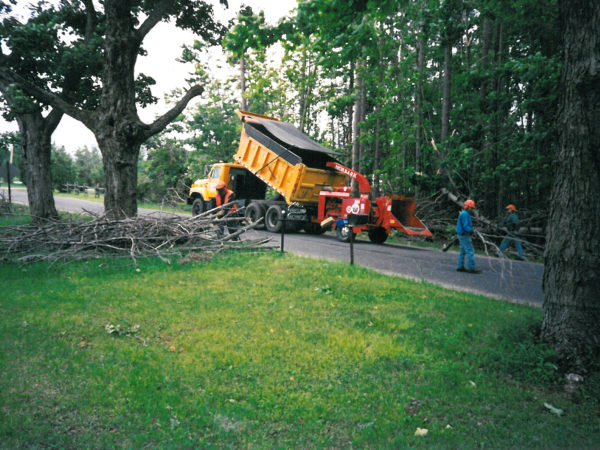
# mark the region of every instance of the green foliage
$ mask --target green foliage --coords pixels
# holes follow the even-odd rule
[[[97,148],[88,149],[86,146],[75,151],[74,160],[73,164],[77,174],[77,183],[81,185],[90,186],[88,187],[102,186],[104,181],[104,173],[102,163],[102,158]]]
[[[557,103],[560,46],[557,37],[558,22],[556,4],[553,0],[523,4],[516,0],[499,3],[481,2],[469,3],[437,0],[407,3],[387,2],[365,2],[359,5],[348,0],[311,0],[300,3],[297,16],[285,22],[285,71],[290,87],[299,94],[291,97],[300,115],[298,122],[309,121],[305,129],[340,149],[348,146],[347,136],[354,102],[359,94],[354,81],[360,76],[365,82],[366,120],[362,125],[360,141],[364,146],[360,162],[362,171],[369,174],[374,170],[376,142],[379,146],[379,173],[384,183],[403,193],[418,191],[424,195],[433,194],[449,182],[443,173],[450,173],[460,193],[477,197],[483,213],[493,215],[509,200],[526,209],[546,209],[549,192],[551,157],[556,146],[554,127]],[[445,142],[440,141],[443,64],[443,45],[452,45],[451,79],[450,138]],[[417,65],[418,44],[421,40],[425,49],[423,71]],[[361,61],[361,73],[353,73],[356,61]],[[311,112],[303,116],[303,101]],[[420,112],[415,105],[417,95],[420,99]]]
[[[187,195],[186,182],[188,159],[188,153],[183,147],[180,139],[170,136],[179,125],[177,122],[169,127],[165,132],[150,139],[144,146],[143,157],[138,166],[138,200],[161,202],[168,197],[176,197],[183,198]]]
[[[233,254],[184,265],[151,259],[139,261],[138,269],[118,261],[94,260],[63,265],[3,266],[0,282],[8,294],[0,298],[0,308],[5,315],[0,323],[0,364],[3,371],[0,380],[0,438],[5,447],[143,447],[169,444],[173,447],[398,448],[515,448],[598,447],[600,440],[598,425],[598,378],[591,374],[582,391],[571,398],[537,371],[539,356],[545,352],[528,330],[542,319],[539,310],[377,274],[355,266],[275,254],[255,255]],[[428,430],[426,436],[415,436],[417,428]],[[564,411],[560,417],[545,405]],[[518,344],[528,347],[527,351],[511,349]],[[520,364],[504,365],[505,359]]]
[[[229,61],[233,64],[237,63],[246,53],[249,49],[262,50],[274,43],[276,36],[272,27],[268,26],[265,22],[264,12],[261,10],[258,14],[254,14],[252,8],[248,6],[243,6],[238,14],[236,23],[229,29],[222,42],[223,48],[227,50],[231,55]]]
[[[63,189],[64,185],[68,183],[76,183],[77,179],[77,171],[73,160],[63,147],[58,148],[54,148],[51,154],[51,167],[52,185],[53,189],[58,190]]]
[[[239,107],[238,102],[233,97],[232,81],[220,82],[215,80],[207,86],[207,102],[200,102],[192,113],[191,118],[185,122],[186,129],[191,137],[185,141],[193,150],[189,154],[186,175],[186,184],[190,185],[195,180],[204,176],[205,168],[218,161],[230,161],[237,148],[240,130],[240,124],[235,112]]]
[[[24,174],[22,153],[21,138],[20,134],[15,132],[6,132],[4,133],[0,133],[0,164],[5,164],[10,158],[10,149],[13,148],[13,163],[18,168],[20,173]],[[22,175],[21,178],[25,178]]]

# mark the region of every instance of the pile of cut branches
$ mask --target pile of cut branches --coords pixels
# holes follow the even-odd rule
[[[183,256],[192,253],[207,253],[214,254],[228,249],[243,250],[251,250],[264,249],[269,239],[260,239],[238,240],[241,235],[259,223],[248,224],[244,218],[221,213],[225,205],[197,216],[191,217],[160,213],[116,220],[101,216],[93,216],[93,220],[63,220],[0,228],[0,260],[24,264],[40,261],[48,261],[52,262],[110,256],[119,256],[131,258],[134,264],[139,257],[156,256],[168,263],[171,256]],[[228,228],[231,232],[225,233]]]

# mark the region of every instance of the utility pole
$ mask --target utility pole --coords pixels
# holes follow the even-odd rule
[[[8,201],[9,205],[12,204],[11,195],[11,178],[10,169],[12,165],[13,161],[14,145],[11,145],[9,150],[10,154],[9,160],[7,160],[6,175],[7,173],[8,194]]]

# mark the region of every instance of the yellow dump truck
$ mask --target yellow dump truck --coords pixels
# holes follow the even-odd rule
[[[207,178],[196,180],[191,186],[187,200],[187,203],[192,205],[192,214],[197,215],[210,208],[211,203],[216,195],[216,185],[218,181],[224,181],[229,189],[236,193],[236,198],[250,200],[264,198],[266,193],[267,187],[260,179],[252,175],[243,165],[232,163],[217,163],[212,166]]]
[[[319,144],[291,125],[274,118],[238,110],[238,115],[243,123],[239,147],[234,156],[235,164],[215,164],[208,179],[195,182],[187,202],[203,206],[214,195],[214,186],[218,180],[225,181],[235,193],[240,206],[245,206],[245,214],[248,219],[254,221],[264,217],[264,224],[268,231],[279,232],[284,225],[290,231],[301,228],[310,233],[322,233],[328,228],[335,228],[338,239],[347,243],[353,233],[367,232],[372,242],[383,243],[394,228],[410,235],[432,236],[430,232],[414,214],[415,200],[396,195],[387,195],[372,199],[370,185],[364,176],[337,162],[335,153]],[[352,198],[347,182],[350,177],[358,182],[360,195]],[[350,227],[347,216],[362,216],[361,225]],[[279,195],[265,199],[267,185]],[[202,209],[197,205],[195,213]]]

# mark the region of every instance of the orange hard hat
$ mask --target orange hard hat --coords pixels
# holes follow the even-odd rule
[[[226,183],[223,181],[218,181],[216,185],[216,189],[222,189],[226,187]]]
[[[516,207],[512,204],[510,204],[506,206],[505,209],[512,211],[516,211]]]
[[[473,200],[469,199],[464,202],[464,206],[465,210],[467,208],[475,209],[476,208],[475,203]]]

